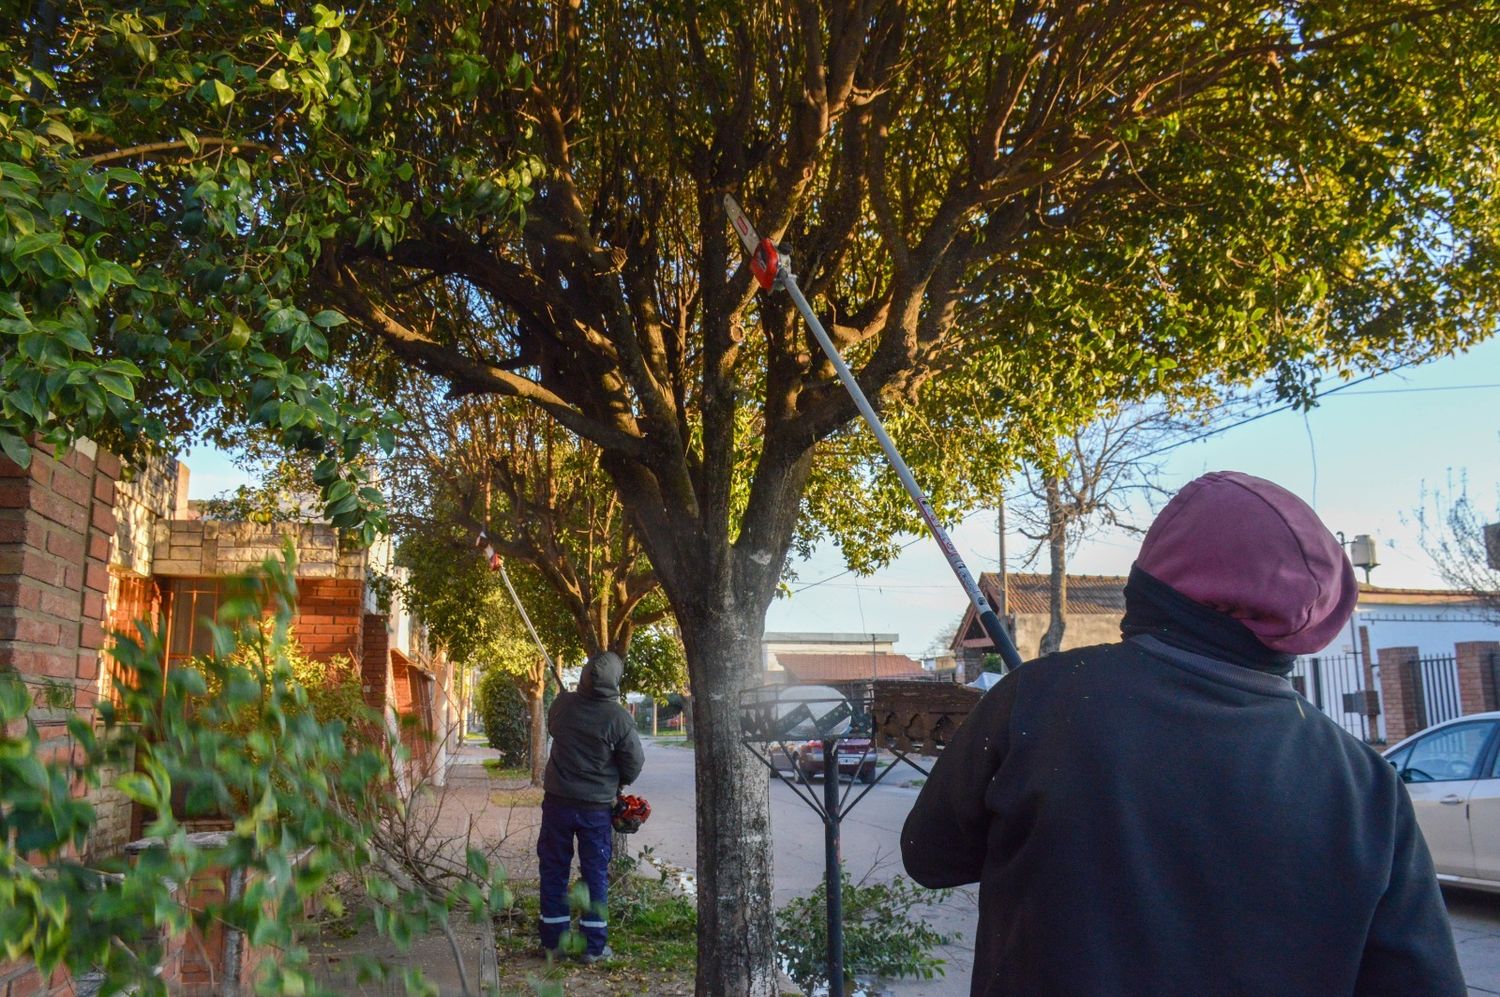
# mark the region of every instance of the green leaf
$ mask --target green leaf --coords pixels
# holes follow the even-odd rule
[[[243,350],[251,340],[252,330],[248,324],[238,316],[234,316],[231,323],[231,330],[225,341],[226,349],[237,352]]]
[[[312,323],[324,328],[332,328],[347,323],[348,319],[338,311],[332,310],[323,310],[312,317]]]
[[[290,89],[290,83],[284,69],[277,68],[271,75],[268,80],[268,84],[272,89],[280,91]]]
[[[128,772],[119,776],[114,787],[133,801],[148,807],[156,808],[158,800],[156,784],[145,773],[137,772]]]
[[[213,91],[219,105],[226,106],[232,102],[235,98],[235,94],[234,90],[221,81],[215,80],[213,83]]]
[[[134,386],[130,380],[119,374],[101,370],[96,374],[96,381],[104,390],[115,396],[129,400],[134,400],[135,396]]]
[[[76,144],[74,134],[70,128],[62,122],[55,119],[50,119],[42,126],[42,130],[70,145]]]
[[[193,132],[186,128],[179,128],[179,134],[182,139],[190,151],[195,155],[199,154],[201,150],[201,144],[199,139]]]
[[[84,278],[87,274],[87,265],[82,255],[74,247],[64,244],[59,244],[52,249],[54,253],[68,269],[78,276]]]
[[[40,180],[37,174],[29,168],[12,162],[0,162],[0,177],[24,181],[34,186],[40,185]]]
[[[74,350],[86,353],[92,353],[93,345],[86,334],[80,328],[69,326],[60,331],[57,338]]]
[[[47,231],[28,235],[16,240],[13,252],[17,258],[34,254],[46,248],[58,245],[62,238],[61,233],[54,231]]]
[[[14,463],[23,468],[29,467],[31,459],[32,450],[28,443],[20,437],[12,433],[0,429],[0,448]]]

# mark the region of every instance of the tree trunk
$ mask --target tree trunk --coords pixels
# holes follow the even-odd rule
[[[768,782],[762,768],[740,741],[739,692],[760,683],[760,643],[764,625],[764,607],[738,605],[712,610],[700,605],[680,608],[678,618],[687,652],[692,685],[701,694],[684,700],[686,727],[694,741],[697,824],[698,959],[697,994],[772,997],[778,993],[773,953],[772,861]]]
[[[695,735],[693,706],[694,700],[690,694],[683,694],[682,699],[682,714],[684,737],[686,743],[693,743]],[[691,662],[689,666],[691,672]]]
[[[1066,624],[1066,605],[1067,593],[1066,558],[1067,522],[1061,499],[1058,478],[1049,475],[1045,478],[1049,531],[1049,602],[1050,616],[1049,625],[1040,642],[1039,655],[1046,655],[1061,650]]]
[[[658,704],[654,697],[651,701],[652,714],[651,719],[651,734],[654,738],[659,735],[659,722],[658,724],[659,713]]]

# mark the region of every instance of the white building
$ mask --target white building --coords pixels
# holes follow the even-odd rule
[[[762,639],[762,654],[763,668],[768,682],[779,683],[783,681],[785,669],[778,656],[782,654],[821,655],[833,654],[862,656],[867,659],[892,653],[900,634],[892,633],[770,632],[766,632]]]

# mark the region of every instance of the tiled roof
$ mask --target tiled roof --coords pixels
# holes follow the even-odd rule
[[[1067,611],[1069,615],[1122,615],[1124,608],[1123,589],[1126,579],[1121,576],[1067,575]],[[1049,576],[1041,573],[1013,573],[1008,573],[1008,611],[1013,614],[1050,614]],[[981,590],[994,602],[998,593],[999,577],[997,573],[987,572],[980,577]]]
[[[1450,590],[1392,588],[1373,586],[1367,583],[1359,583],[1359,602],[1361,606],[1386,605],[1475,605],[1494,600],[1499,593],[1480,593]]]
[[[876,678],[897,678],[926,675],[919,663],[905,655],[890,653],[869,654],[811,653],[781,653],[776,656],[777,660],[786,671],[790,680],[802,683],[836,682]]]

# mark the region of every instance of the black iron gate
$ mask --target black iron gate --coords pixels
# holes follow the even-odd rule
[[[1367,687],[1363,662],[1357,654],[1302,657],[1297,659],[1289,676],[1295,688],[1316,707],[1357,737],[1369,741],[1372,735],[1371,722],[1379,711],[1378,698],[1373,690]]]
[[[1455,655],[1421,657],[1412,664],[1411,686],[1415,700],[1415,711],[1419,730],[1462,715],[1456,660]]]

